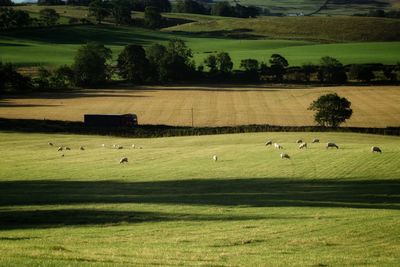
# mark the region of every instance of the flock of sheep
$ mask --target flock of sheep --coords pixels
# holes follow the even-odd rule
[[[265,146],[275,146],[273,147],[279,150],[284,149],[283,146],[278,143],[273,143],[273,141],[271,140],[267,140],[265,144]],[[295,142],[298,144],[298,148],[301,149],[307,149],[308,147],[307,143],[300,139]],[[332,142],[327,142],[325,148],[326,146],[326,149],[330,148],[334,148],[339,149],[338,145]],[[374,153],[382,153],[382,151],[379,147],[375,146],[371,146],[371,152]],[[57,150],[57,151],[61,151],[66,150],[66,151],[71,150],[71,148],[67,146],[59,146]],[[280,156],[281,159],[290,159],[291,157],[286,153],[281,153]],[[128,157],[124,157],[120,159],[119,163],[121,164],[125,163],[128,163]],[[115,144],[111,147],[119,150],[125,148],[121,145]],[[134,149],[142,149],[142,147],[140,146],[135,146],[135,144],[132,144],[131,148]],[[212,159],[216,162],[218,161],[218,157],[217,155],[213,155]],[[321,141],[320,140],[316,138],[312,140],[312,143],[318,143]],[[85,149],[82,145],[81,147],[80,145],[79,150],[84,151]],[[54,144],[50,142],[47,144],[54,147]],[[100,145],[104,148],[107,146],[104,144]],[[60,156],[64,157],[64,153]]]
[[[267,140],[265,144],[265,146],[272,146],[272,145],[277,149],[283,149],[283,146],[277,143],[273,143],[273,141],[271,140]],[[302,142],[304,141],[300,139],[295,142],[298,144],[299,144],[299,149],[307,149],[308,146],[306,142]],[[334,148],[339,149],[339,146],[336,144],[332,142],[328,142],[326,145],[326,149],[330,148]],[[371,148],[371,152],[383,153],[382,152],[380,148],[376,146],[372,146]],[[280,156],[281,159],[290,159],[290,156],[286,153],[281,153]],[[316,138],[314,139],[313,139],[312,143],[318,143],[321,141],[320,140]]]

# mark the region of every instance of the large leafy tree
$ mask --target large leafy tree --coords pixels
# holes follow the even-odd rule
[[[156,28],[158,28],[162,26],[163,19],[158,8],[156,7],[147,7],[145,8],[144,17],[144,23],[147,27],[155,29]]]
[[[117,61],[117,66],[119,73],[123,78],[128,80],[132,82],[140,83],[146,81],[150,75],[149,71],[150,67],[149,61],[146,57],[146,53],[142,46],[138,45],[127,45],[124,49],[119,55]]]
[[[216,55],[217,60],[217,64],[219,72],[223,74],[227,74],[232,72],[233,67],[233,63],[230,56],[227,52],[221,52]]]
[[[90,16],[94,17],[99,24],[108,16],[111,14],[110,7],[109,3],[107,1],[99,0],[93,0],[89,5],[89,16]]]
[[[41,19],[44,23],[45,25],[50,26],[55,25],[60,18],[60,16],[56,11],[55,9],[50,8],[46,8],[39,11],[40,20]]]
[[[288,66],[289,65],[287,60],[282,56],[278,54],[273,54],[270,59],[269,61],[270,65],[270,74],[274,76],[276,81],[277,81],[281,82]]]
[[[217,73],[218,70],[217,65],[217,57],[214,55],[212,54],[205,58],[204,63],[209,69],[209,72],[212,73]]]
[[[75,57],[72,67],[74,74],[74,80],[77,85],[94,85],[102,83],[109,79],[110,75],[110,69],[109,71],[108,61],[111,60],[112,54],[111,50],[103,45],[95,43],[89,43],[84,45],[79,48]]]
[[[346,82],[347,78],[346,73],[344,67],[340,61],[334,58],[328,56],[326,57],[321,58],[320,62],[320,66],[318,72],[318,78],[320,82],[327,83],[342,83]]]
[[[323,95],[316,100],[312,102],[308,109],[311,110],[316,111],[314,118],[318,125],[323,126],[333,127],[337,127],[351,117],[352,113],[353,113],[351,108],[351,102],[345,98],[340,96],[335,93]]]
[[[132,7],[133,7],[130,1],[128,0],[112,0],[111,3],[111,13],[116,23],[121,25],[126,24],[130,24],[132,20],[131,15]]]

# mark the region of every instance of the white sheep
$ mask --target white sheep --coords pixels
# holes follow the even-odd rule
[[[81,151],[85,150],[83,146],[80,146],[80,150],[83,150]]]
[[[284,158],[289,159],[290,159],[290,156],[286,153],[281,153],[280,155],[281,159],[286,159]]]
[[[63,149],[63,147],[60,147],[56,150],[58,151],[62,151]]]
[[[105,146],[105,144],[100,145],[104,148]]]
[[[128,163],[128,158],[126,157],[122,157],[124,158],[121,158],[119,163],[121,164],[124,163]]]
[[[272,144],[272,140],[267,140],[267,143],[266,141],[265,146],[273,145]]]
[[[274,143],[274,147],[277,149],[283,149],[283,148],[280,144],[276,143]]]
[[[132,147],[134,150],[135,148],[135,144],[132,144],[131,148]]]
[[[299,144],[303,143],[304,142],[300,139],[295,142]]]
[[[380,148],[376,146],[372,146],[371,148],[371,152],[372,152],[375,153],[373,152],[382,153],[381,149]]]
[[[299,149],[307,148],[307,143],[303,143],[299,145]]]
[[[217,155],[213,155],[213,159],[214,161],[218,161],[218,156]]]
[[[312,142],[313,143],[319,143],[321,141],[319,139],[315,138],[314,138]]]
[[[340,149],[339,148],[335,143],[329,142],[326,144],[326,147],[327,149],[331,147],[331,148],[335,147],[336,149]]]

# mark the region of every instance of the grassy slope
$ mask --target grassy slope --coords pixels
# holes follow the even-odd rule
[[[280,53],[286,57],[291,65],[299,65],[309,62],[317,63],[322,56],[330,55],[339,58],[344,63],[366,63],[377,62],[393,64],[399,61],[400,42],[371,43],[325,44],[320,44],[304,41],[278,40],[244,40],[200,37],[167,33],[132,27],[94,26],[75,26],[71,27],[61,27],[49,29],[29,29],[7,33],[0,36],[0,60],[12,62],[22,65],[36,65],[40,64],[51,65],[71,64],[76,51],[80,45],[90,41],[96,41],[104,44],[112,49],[115,57],[122,49],[125,44],[135,43],[147,46],[155,42],[164,43],[170,39],[178,37],[185,40],[194,52],[194,57],[199,65],[210,52],[225,51],[231,53],[236,68],[239,68],[240,60],[246,58],[256,58],[260,60],[266,60],[274,53]]]
[[[150,139],[125,139],[106,137],[66,135],[18,134],[0,133],[0,151],[2,156],[0,178],[0,265],[109,266],[145,265],[270,266],[314,266],[318,265],[353,266],[399,266],[400,241],[398,192],[400,188],[400,139],[396,137],[348,134],[314,133],[272,133]],[[318,136],[322,142],[334,140],[341,146],[340,150],[326,150],[322,144],[312,145],[308,151],[299,151],[294,141],[299,138],[309,141]],[[281,143],[292,157],[290,161],[280,160],[278,151],[264,146],[266,137]],[[47,145],[48,141],[73,147],[62,158],[55,148]],[[114,142],[127,147],[134,143],[144,148],[115,150],[109,148]],[[383,155],[372,154],[369,150],[370,145],[380,145],[384,151]],[[118,159],[127,155],[130,161],[126,166],[118,165]],[[218,154],[221,160],[216,163],[211,160],[212,154]],[[82,144],[87,148],[84,152],[76,149]],[[100,148],[103,142],[108,148]]]
[[[344,125],[351,126],[377,127],[400,126],[400,94],[399,87],[353,87],[297,88],[291,89],[242,87],[238,88],[230,88],[206,86],[182,86],[180,87],[142,87],[129,90],[85,90],[68,93],[45,93],[19,98],[7,98],[0,101],[0,117],[15,118],[21,118],[67,120],[81,121],[85,113],[113,113],[117,114],[136,113],[141,124],[191,125],[191,108],[194,108],[194,125],[199,126],[216,126],[253,124],[291,125],[313,125],[313,112],[307,110],[310,103],[323,94],[335,92],[351,101],[354,113],[351,119]]]
[[[166,31],[176,31],[192,33],[204,32],[208,33],[224,31],[231,32],[229,31],[248,30],[244,34],[263,36],[269,38],[318,40],[332,42],[355,41],[392,41],[400,39],[400,21],[396,19],[368,18],[364,17],[352,17],[340,16],[338,17],[266,17],[251,19],[240,19],[216,20],[201,22],[195,22],[172,27],[164,29]]]

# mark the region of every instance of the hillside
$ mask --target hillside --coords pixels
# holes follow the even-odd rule
[[[237,19],[217,20],[197,22],[190,23],[163,29],[164,31],[216,35],[222,34],[234,36],[239,33],[244,39],[244,36],[263,38],[284,39],[296,39],[317,40],[327,42],[371,41],[391,41],[400,40],[400,20],[392,19],[340,16],[342,17],[264,17],[252,19]]]

